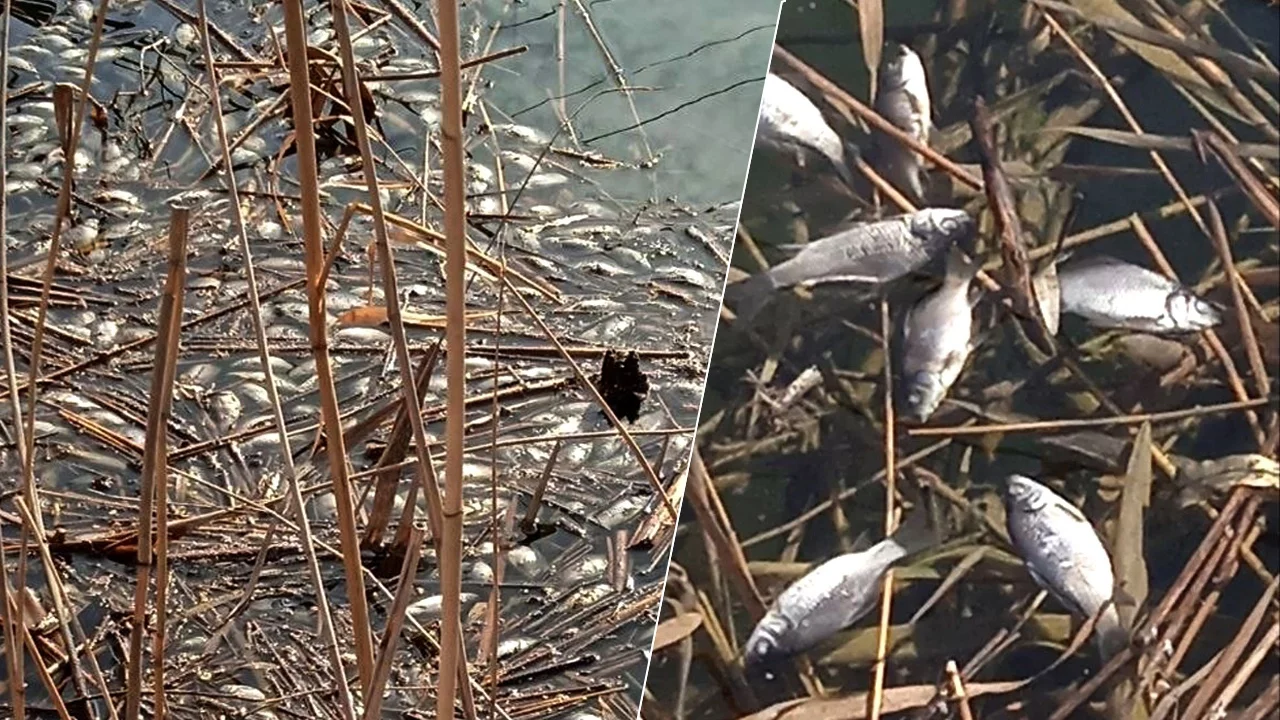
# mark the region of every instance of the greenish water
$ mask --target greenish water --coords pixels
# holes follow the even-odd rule
[[[613,173],[603,186],[607,192],[632,199],[674,197],[696,204],[735,200],[740,194],[754,132],[763,74],[767,65],[777,8],[772,0],[685,2],[665,0],[649,3],[615,1],[587,3],[595,27],[634,90],[635,117],[624,95],[610,91],[617,84],[592,34],[570,1],[564,23],[563,104],[583,145],[628,163],[656,165],[634,173]],[[517,123],[550,130],[560,125],[553,104],[561,95],[561,64],[557,60],[558,1],[536,0],[499,13],[500,3],[486,3],[480,14],[501,17],[502,27],[494,47],[529,45],[529,52],[488,75],[496,82],[492,100]],[[562,136],[556,144],[572,147],[570,139]],[[629,130],[638,117],[642,128]]]

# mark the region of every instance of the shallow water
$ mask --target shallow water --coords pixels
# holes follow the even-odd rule
[[[882,537],[884,441],[879,307],[815,291],[813,299],[784,294],[749,330],[725,323],[718,333],[703,408],[699,446],[766,603],[808,566]],[[949,557],[920,557],[901,572],[892,619],[904,640],[891,649],[886,687],[935,683],[947,659],[963,664],[1016,615],[1036,589],[1018,562],[990,532],[981,536],[984,516],[997,528],[1004,522],[995,487],[1008,472],[1047,476],[1106,533],[1114,526],[1117,480],[1099,476],[1124,474],[1132,428],[1096,428],[1070,437],[1021,432],[958,436],[923,459],[905,460],[947,438],[911,436],[897,426],[898,488],[906,499],[948,514],[953,501],[923,500],[919,486],[939,480],[972,509],[952,531],[969,542]],[[1139,212],[1180,278],[1235,314],[1224,285],[1198,285],[1219,272],[1213,246],[1187,216],[1158,221],[1145,213],[1177,200],[1144,151],[1077,137],[1056,154],[1031,150],[1046,137],[1046,122],[1123,129],[1124,121],[1092,82],[1075,77],[1011,122],[1000,140],[1005,162],[1026,157],[1072,170],[1017,188],[1031,247],[1050,251],[1060,234],[1051,221],[1063,212],[1035,196],[1079,198],[1065,231],[1068,236]],[[996,323],[980,309],[977,318],[988,331],[939,414],[928,424],[953,427],[974,416],[981,423],[1113,415],[1087,399],[1087,387],[1056,366],[1036,367],[1011,320]],[[1141,355],[1120,340],[1067,316],[1059,336],[1088,378],[1127,412],[1152,412],[1234,401],[1221,365],[1191,337],[1158,344],[1177,363],[1194,352],[1201,371],[1162,388],[1158,379],[1174,365],[1151,369],[1157,354]],[[756,153],[741,220],[763,256],[774,264],[787,255],[776,246],[826,236],[850,211],[867,212],[828,182]],[[888,3],[886,37],[912,44],[926,59],[936,112],[933,120],[944,136],[967,124],[966,92],[955,79],[969,56],[967,42],[989,18],[971,20],[968,31],[934,21],[961,3]],[[854,18],[844,2],[786,3],[778,43],[865,103],[869,88]],[[771,684],[746,679],[760,704],[745,703],[738,666],[721,667],[718,651],[699,630],[683,710],[686,718],[740,717],[772,702],[809,695],[790,664]],[[1200,508],[1179,506],[1170,479],[1158,472],[1144,531],[1151,604],[1158,602],[1199,544],[1211,521]],[[1161,75],[1130,56],[1103,63],[1148,132],[1179,136],[1206,123]],[[727,570],[707,568],[714,550],[690,521],[672,557],[709,601],[734,648],[741,648],[753,626]],[[1193,421],[1157,424],[1156,440],[1171,456],[1199,459],[1259,451],[1241,412],[1228,412]],[[877,617],[875,612],[809,656],[829,696],[849,696],[869,688]],[[1004,4],[994,22],[997,58],[1020,64],[1031,45],[1042,48],[1032,69],[988,70],[1007,93],[1079,64],[1055,39],[1052,53],[1017,32],[1019,14]],[[1050,664],[1062,646],[1063,608],[1050,600],[1017,647],[984,670],[982,681],[1025,677]],[[1212,639],[1200,640],[1182,669],[1199,667],[1232,635],[1266,584],[1247,569],[1224,589]],[[1228,226],[1251,212],[1250,231],[1231,236],[1236,260],[1274,269],[1278,259],[1275,232],[1237,192],[1217,200]],[[974,705],[975,716],[998,716],[1011,699],[1046,704],[1097,669],[1096,658],[1084,650],[1045,681],[1026,691]],[[1232,185],[1219,168],[1206,168],[1191,152],[1163,152],[1189,196]],[[1277,15],[1255,3],[1223,4],[1275,63]],[[672,712],[684,672],[678,644],[656,657],[650,682],[662,708]],[[913,628],[905,625],[967,551],[987,545],[986,557]],[[1133,232],[1122,231],[1073,249],[1080,258],[1101,251],[1151,267],[1153,261]],[[777,396],[808,367],[823,371],[823,382],[789,410],[778,411],[759,395]],[[894,320],[930,286],[923,277],[893,290],[889,297]],[[1253,288],[1274,328],[1277,286],[1264,278]],[[733,264],[748,274],[760,271],[753,252],[738,243]],[[1242,376],[1250,375],[1240,340],[1224,339]],[[969,145],[943,153],[974,171],[977,158]],[[1279,569],[1273,540],[1256,548],[1270,574]],[[1261,133],[1227,120],[1241,140],[1262,142]],[[956,208],[972,201],[970,193],[947,197],[934,203]],[[830,121],[857,141],[865,138],[832,112]],[[1000,254],[987,226],[984,258]],[[1267,363],[1274,413],[1274,356]],[[1103,171],[1109,168],[1138,168],[1128,176]],[[1230,322],[1219,331],[1234,339]],[[1215,36],[1231,36],[1215,23]]]

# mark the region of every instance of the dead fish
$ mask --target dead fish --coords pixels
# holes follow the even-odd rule
[[[879,85],[874,103],[876,111],[890,123],[922,144],[927,144],[931,128],[931,101],[923,64],[919,56],[907,46],[895,44],[886,55],[879,73]],[[876,170],[889,182],[900,190],[905,191],[913,202],[922,202],[924,198],[923,170],[925,161],[920,154],[905,147],[896,140],[882,133],[876,133],[873,137]]]
[[[1222,314],[1218,309],[1177,282],[1146,268],[1105,256],[1099,256],[1083,261],[1075,262],[1059,271],[1062,310],[1082,317],[1096,327],[1125,329],[1156,333],[1176,333],[1195,332],[1216,326],[1222,321]]]
[[[756,143],[786,156],[803,166],[807,154],[814,153],[825,158],[847,186],[852,187],[853,182],[843,140],[827,123],[819,109],[799,90],[782,78],[771,73],[766,76],[761,102]]]
[[[1097,645],[1104,658],[1108,658],[1128,643],[1127,632],[1123,629],[1114,603],[1115,581],[1111,560],[1098,535],[1080,510],[1049,488],[1030,478],[1014,474],[1006,480],[1004,496],[1008,529],[1015,548],[1035,581],[1077,616],[1087,620],[1102,612],[1095,629]]]
[[[736,312],[740,321],[747,322],[764,306],[777,290],[798,286],[810,287],[829,283],[859,283],[875,286],[887,284],[923,267],[957,242],[971,237],[976,227],[972,218],[962,210],[943,208],[927,208],[916,212],[874,222],[856,225],[832,235],[803,245],[793,257],[727,290],[737,297]]]
[[[940,287],[916,303],[909,312],[904,323],[902,371],[905,387],[904,417],[922,424],[931,416],[959,376],[974,345],[972,307],[969,298],[970,285],[980,266],[966,259],[957,247],[952,246],[947,261],[946,277]]]
[[[864,551],[840,555],[819,565],[784,590],[753,630],[746,644],[745,657],[747,664],[761,666],[811,649],[840,631],[854,624],[875,606],[880,593],[880,582],[885,572],[900,559],[932,544],[933,538],[924,513],[914,512],[894,534]]]

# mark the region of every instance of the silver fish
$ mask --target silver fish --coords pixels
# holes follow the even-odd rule
[[[887,570],[900,559],[931,545],[933,538],[924,513],[917,511],[892,535],[864,551],[840,555],[819,565],[784,590],[756,626],[746,643],[745,658],[748,665],[766,666],[774,661],[806,651],[855,623],[874,607],[880,594],[880,581]]]
[[[815,153],[826,159],[845,184],[852,187],[853,183],[844,143],[840,137],[826,122],[820,110],[799,90],[779,76],[769,73],[766,77],[762,95],[756,143],[788,157],[792,161],[804,166],[808,154]]]
[[[896,44],[889,48],[879,72],[879,82],[874,105],[876,111],[893,125],[922,144],[927,145],[932,124],[930,95],[923,64],[919,56],[907,46]],[[882,133],[876,133],[873,137],[876,170],[890,183],[907,194],[913,202],[920,203],[924,198],[923,170],[925,161],[920,154],[905,147],[898,141]]]
[[[970,285],[979,268],[979,264],[969,262],[954,245],[948,255],[946,275],[940,287],[916,303],[909,312],[904,323],[902,371],[905,396],[904,417],[922,424],[931,416],[959,376],[974,345],[972,307],[969,298]]]
[[[1015,474],[1007,478],[1004,495],[1008,530],[1014,545],[1034,580],[1077,616],[1087,620],[1101,612],[1096,628],[1096,640],[1103,657],[1108,658],[1129,642],[1114,604],[1115,580],[1110,557],[1092,526],[1080,510],[1047,487],[1027,477]]]
[[[1195,332],[1216,326],[1223,320],[1220,311],[1177,282],[1151,270],[1106,256],[1100,256],[1072,264],[1059,270],[1062,311],[1080,315],[1095,326],[1158,333]]]
[[[925,266],[949,247],[972,236],[976,226],[971,217],[962,210],[943,208],[927,208],[916,212],[874,222],[860,224],[803,245],[793,257],[726,290],[736,300],[735,309],[740,322],[748,322],[764,306],[777,290],[798,286],[810,287],[829,283],[860,283],[877,286],[891,282]]]

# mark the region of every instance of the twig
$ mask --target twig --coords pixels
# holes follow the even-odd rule
[[[880,303],[881,335],[881,346],[884,359],[884,412],[885,506],[884,525],[886,538],[891,536],[896,528],[895,498],[896,494],[896,428],[893,395],[892,371],[893,365],[889,338],[892,330],[888,300],[882,299]],[[879,720],[883,708],[884,682],[887,659],[893,588],[893,569],[891,568],[884,574],[877,639],[876,657],[871,690],[868,696],[868,717],[872,720]]]
[[[1162,412],[1145,413],[1096,418],[1067,418],[1050,420],[941,427],[912,428],[907,431],[909,436],[953,436],[998,433],[1028,432],[1046,430],[1063,430],[1087,427],[1103,427],[1115,425],[1134,425],[1149,421],[1153,423],[1164,422],[1225,412],[1250,409],[1276,403],[1277,398],[1273,396]]]

